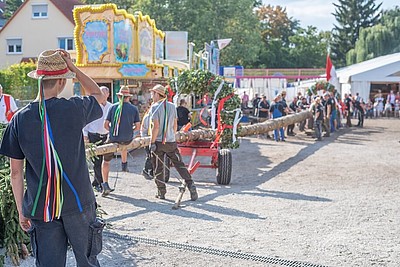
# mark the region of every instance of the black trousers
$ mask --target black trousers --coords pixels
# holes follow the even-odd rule
[[[184,163],[177,147],[177,142],[167,142],[164,144],[161,142],[156,142],[157,149],[152,157],[154,174],[155,182],[158,189],[162,191],[166,191],[166,188],[163,177],[164,161],[165,154],[170,160],[176,169],[179,174],[185,181],[189,189],[193,182],[192,178],[187,168]]]
[[[98,158],[92,158],[92,159],[94,166],[93,165],[94,173],[94,180],[92,183],[93,186],[100,185],[103,183],[102,170],[101,172],[102,168],[103,157],[104,156],[100,155],[96,157]],[[103,135],[98,134],[89,132],[88,135],[89,142],[97,145],[101,145],[104,144],[107,139],[107,134]]]

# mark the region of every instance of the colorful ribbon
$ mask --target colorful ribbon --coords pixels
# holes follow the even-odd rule
[[[63,181],[65,180],[74,194],[79,209],[82,213],[82,206],[78,195],[76,191],[64,170],[60,159],[54,144],[54,138],[49,118],[47,112],[43,86],[42,82],[43,76],[38,79],[39,93],[39,114],[41,122],[42,144],[43,158],[39,184],[32,210],[31,215],[35,216],[40,195],[46,172],[47,174],[47,182],[44,209],[44,221],[47,222],[60,218],[64,201],[63,188]]]
[[[119,132],[119,129],[121,117],[123,105],[124,97],[122,96],[119,100],[119,104],[116,109],[114,115],[113,122],[111,126],[111,132],[113,136],[118,136]]]

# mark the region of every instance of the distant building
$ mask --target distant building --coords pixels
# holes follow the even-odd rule
[[[37,58],[38,54],[42,51],[48,49],[62,48],[68,50],[74,50],[74,41],[73,34],[75,25],[72,12],[75,5],[83,4],[78,0],[26,0],[14,14],[4,25],[0,30],[0,41],[2,49],[0,49],[0,70],[10,65]],[[4,8],[5,0],[0,0],[0,9]],[[2,12],[0,11],[0,17]]]

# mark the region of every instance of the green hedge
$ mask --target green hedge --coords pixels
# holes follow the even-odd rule
[[[24,63],[16,64],[12,65],[7,68],[0,71],[0,83],[3,88],[3,92],[12,95],[15,99],[26,100],[31,100],[36,98],[38,89],[37,80],[28,77],[27,73],[37,68],[34,63],[30,62],[31,63]]]

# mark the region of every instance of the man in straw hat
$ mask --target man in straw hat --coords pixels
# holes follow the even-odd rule
[[[15,114],[5,132],[0,148],[0,153],[11,158],[10,162],[11,172],[11,183],[19,215],[19,222],[22,229],[30,233],[32,247],[37,266],[65,266],[68,243],[72,246],[78,266],[100,266],[97,257],[101,250],[102,231],[104,224],[96,218],[96,207],[94,193],[90,182],[85,152],[82,130],[85,125],[101,117],[102,113],[99,103],[104,101],[104,96],[96,83],[89,77],[82,72],[72,63],[69,53],[63,50],[46,50],[39,55],[36,70],[29,73],[28,76],[38,80],[39,87],[38,98]],[[58,94],[62,92],[66,84],[66,79],[76,77],[88,96],[83,97],[57,98]],[[25,166],[26,189],[24,194],[24,164]]]
[[[153,123],[153,127],[151,131],[151,140],[150,151],[154,154],[153,161],[154,176],[157,189],[156,198],[165,199],[166,189],[165,181],[163,181],[164,155],[168,157],[180,175],[185,181],[186,185],[190,192],[191,200],[195,201],[198,197],[197,191],[191,176],[182,160],[182,158],[177,147],[175,136],[177,129],[177,113],[175,105],[167,101],[166,96],[166,88],[158,83],[150,90],[153,101],[150,112],[150,118]]]
[[[127,86],[122,86],[117,94],[119,102],[112,105],[109,110],[103,126],[109,131],[108,143],[117,143],[122,145],[126,145],[132,142],[134,134],[134,130],[139,132],[140,126],[139,110],[129,102],[131,95]],[[102,172],[104,183],[102,183],[102,196],[106,196],[113,191],[110,187],[108,183],[110,163],[115,153],[110,153],[103,156]],[[123,172],[128,172],[127,154],[129,153],[124,148],[121,152],[121,166]]]

